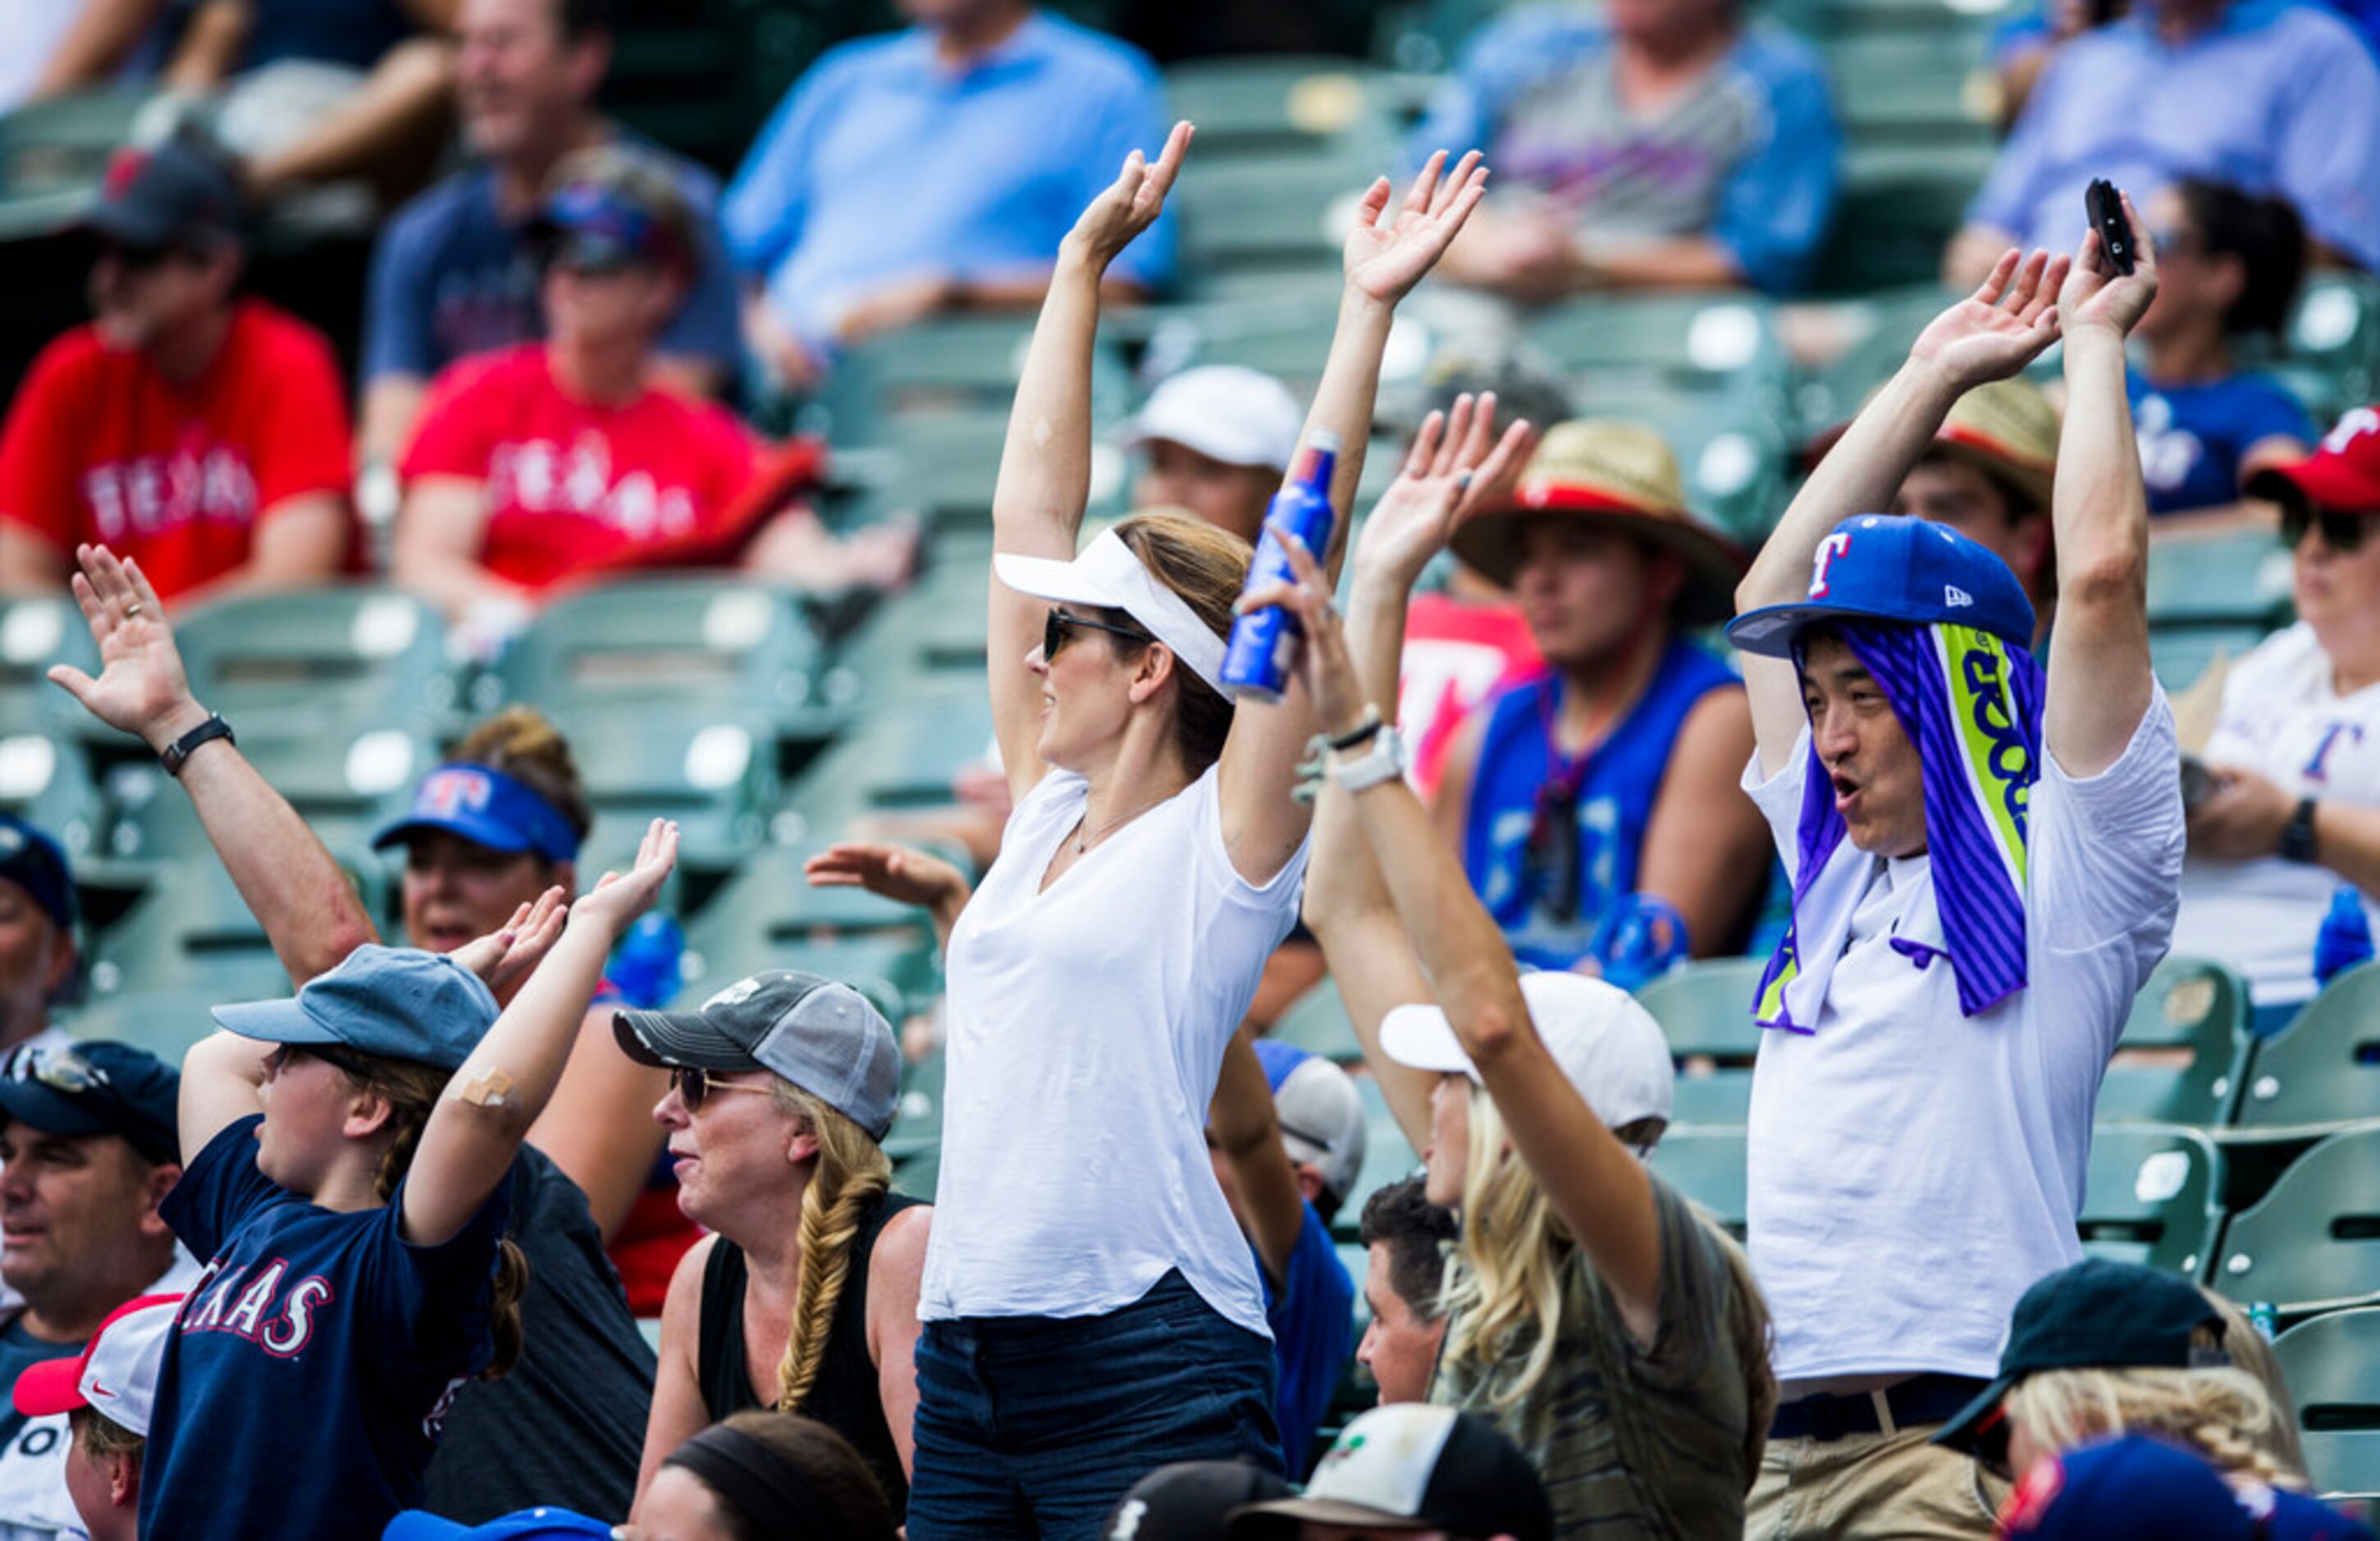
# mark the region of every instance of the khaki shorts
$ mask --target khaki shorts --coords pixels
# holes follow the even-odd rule
[[[1747,1503],[1745,1541],[1900,1541],[1904,1538],[1972,1537],[1985,1541],[1994,1535],[1996,1516],[2011,1485],[1986,1472],[1967,1455],[1928,1443],[1939,1424],[1903,1428],[1893,1434],[1852,1434],[1826,1442],[1808,1438],[1769,1440]]]

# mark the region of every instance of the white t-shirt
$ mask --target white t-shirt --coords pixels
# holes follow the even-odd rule
[[[920,1300],[920,1317],[1098,1316],[1129,1305],[1176,1268],[1207,1303],[1239,1327],[1267,1334],[1261,1292],[1250,1253],[1215,1179],[1203,1135],[1225,1045],[1249,1007],[1265,962],[1293,924],[1306,847],[1261,888],[1247,883],[1232,865],[1222,834],[1216,769],[1116,831],[1042,892],[1048,863],[1082,815],[1088,786],[1081,776],[1054,769],[1015,807],[1001,849],[949,942],[947,1080],[941,1172]]]
[[[1991,1377],[2015,1301],[2038,1278],[2081,1259],[2077,1230],[2097,1088],[2139,987],[2167,950],[2184,839],[2173,715],[2160,690],[2119,761],[2096,778],[2072,780],[2047,756],[2030,799],[2027,908],[2028,987],[1972,1019],[1961,1014],[1951,969],[1932,965],[1928,948],[1947,954],[1928,856],[1876,862],[1812,1035],[1770,1029],[1759,1044],[1749,1119],[1748,1215],[1751,1260],[1775,1318],[1780,1380],[1924,1371]],[[1808,753],[1806,730],[1782,772],[1761,783],[1756,755],[1742,778],[1791,868]]]
[[[2380,806],[2380,685],[2340,698],[2334,689],[2332,666],[2308,625],[2301,622],[2268,638],[2240,659],[2226,678],[2218,722],[2203,754],[2210,766],[2246,768],[2273,781],[2292,797],[2314,796],[2362,806]],[[2258,1005],[2301,1002],[2316,991],[2312,971],[2314,940],[2341,877],[2325,868],[2268,856],[2233,863],[2193,857],[2186,863],[2173,947],[2178,953],[2218,958],[2242,970]]]

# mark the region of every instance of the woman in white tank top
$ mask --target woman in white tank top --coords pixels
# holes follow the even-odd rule
[[[1133,1481],[1169,1460],[1244,1457],[1281,1463],[1271,1411],[1273,1366],[1257,1273],[1210,1169],[1202,1133],[1223,1053],[1269,953],[1293,924],[1310,816],[1289,794],[1314,720],[1303,691],[1234,713],[1219,685],[1225,639],[1250,556],[1244,542],[1178,513],[1140,514],[1075,552],[1088,491],[1093,346],[1106,265],[1156,219],[1191,138],[1180,125],[1153,166],[1135,152],[1063,242],[1016,394],[997,488],[988,673],[999,744],[1015,803],[1001,851],[949,941],[949,1065],[941,1180],[920,1304],[911,1541],[1010,1536],[1091,1537]],[[1348,241],[1342,318],[1307,424],[1345,444],[1330,489],[1342,522],[1356,481],[1393,306],[1433,264],[1485,188],[1474,156],[1447,176],[1435,158],[1391,216],[1386,179],[1372,188]]]

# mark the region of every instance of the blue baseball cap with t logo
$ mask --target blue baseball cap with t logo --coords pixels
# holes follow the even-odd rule
[[[1800,635],[1810,627],[1842,620],[1919,626],[1941,623],[1980,629],[2019,648],[2031,649],[2035,625],[2034,612],[2018,579],[1999,557],[1949,526],[1904,516],[1860,515],[1840,522],[1818,546],[1806,600],[1746,612],[1727,626],[1729,641],[1746,653],[1791,659]]]
[[[407,815],[383,828],[372,839],[375,850],[407,843],[425,833],[446,832],[501,852],[532,851],[552,863],[575,860],[579,848],[579,835],[560,809],[525,783],[487,765],[458,761],[443,764],[422,780]]]

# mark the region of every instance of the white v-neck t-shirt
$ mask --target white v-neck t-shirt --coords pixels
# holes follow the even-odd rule
[[[1813,1034],[1766,1030],[1758,1049],[1748,1125],[1748,1253],[1776,1322],[1776,1373],[1784,1382],[1921,1371],[1990,1378],[2015,1301],[2037,1279],[2081,1259],[2078,1228],[2097,1090],[2139,987],[2164,953],[2174,919],[2184,836],[2172,712],[2159,691],[2117,763],[2092,779],[2069,778],[2047,754],[2029,802],[2026,987],[1975,1017],[1961,1016],[1927,856],[1874,861]],[[1742,783],[1767,818],[1788,869],[1794,866],[1808,745],[1806,729],[1783,771],[1762,782],[1756,753]]]
[[[1214,1176],[1204,1133],[1225,1046],[1249,1007],[1266,961],[1294,923],[1307,845],[1264,886],[1249,884],[1233,868],[1222,836],[1217,769],[1211,768],[1187,788],[1114,831],[1043,891],[1046,868],[1084,810],[1088,784],[1075,773],[1052,769],[1015,807],[996,860],[961,916],[948,945],[948,1061],[941,1173],[919,1304],[920,1318],[1098,1316],[1129,1305],[1175,1268],[1220,1315],[1252,1332],[1269,1337],[1256,1266]]]

